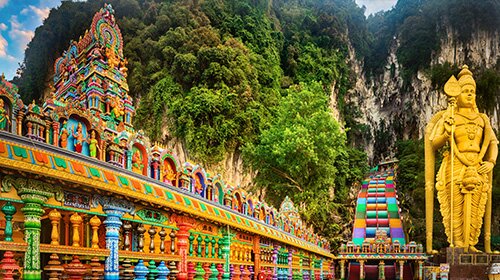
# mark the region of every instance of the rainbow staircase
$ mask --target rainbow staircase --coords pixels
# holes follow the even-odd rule
[[[402,246],[406,244],[405,234],[403,230],[397,198],[396,191],[394,187],[393,179],[394,173],[391,171],[386,173],[371,175],[367,180],[363,181],[362,189],[358,195],[357,202],[352,241],[357,245],[361,246],[364,241],[371,241],[375,238],[376,230],[383,230],[387,232],[387,237],[391,237],[393,244],[397,239]]]

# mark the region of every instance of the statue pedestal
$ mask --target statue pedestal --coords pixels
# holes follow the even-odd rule
[[[474,279],[488,279],[489,267],[490,263],[500,261],[500,254],[474,253],[468,252],[464,252],[463,248],[446,248],[446,261],[450,266],[449,279],[459,280]]]

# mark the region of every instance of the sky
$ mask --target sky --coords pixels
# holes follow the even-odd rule
[[[50,9],[60,5],[61,0],[0,0],[0,73],[4,73],[8,80],[13,78],[19,65],[23,61],[24,55],[24,51],[34,34],[35,29],[42,24],[44,19],[49,15]],[[359,6],[366,5],[366,16],[381,10],[389,10],[398,0],[355,0]]]
[[[355,0],[355,1],[359,6],[363,6],[363,4],[366,8],[365,16],[369,16],[370,14],[375,13],[379,11],[384,10],[384,11],[389,10],[396,4],[397,0]]]
[[[43,21],[49,14],[51,8],[59,6],[62,0],[0,0],[0,73],[5,73],[6,79],[12,79],[16,71],[24,57],[24,50],[31,39],[34,35],[34,30],[43,23]]]

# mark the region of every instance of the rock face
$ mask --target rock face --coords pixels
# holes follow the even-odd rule
[[[349,63],[355,79],[353,87],[346,97],[346,102],[352,102],[358,105],[362,114],[358,121],[369,126],[371,131],[372,141],[366,141],[366,149],[370,158],[374,163],[386,157],[393,157],[395,139],[421,138],[424,134],[425,126],[433,114],[447,107],[445,94],[432,86],[429,71],[425,70],[419,72],[411,78],[409,85],[405,86],[401,73],[401,68],[396,55],[399,45],[398,37],[394,38],[382,75],[366,78],[363,67],[363,63],[355,58],[354,51],[350,50]],[[500,38],[498,32],[494,34],[482,31],[474,33],[471,40],[466,43],[459,42],[455,33],[451,28],[446,28],[446,35],[442,37],[440,51],[433,54],[431,65],[443,64],[447,62],[458,65],[468,63],[474,73],[483,69],[496,69],[500,60]],[[491,119],[494,129],[499,130],[499,106],[497,103],[492,112],[486,112]],[[483,112],[482,108],[478,108]]]

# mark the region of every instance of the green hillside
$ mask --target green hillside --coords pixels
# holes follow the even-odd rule
[[[360,143],[375,142],[375,155],[387,148],[388,134],[382,130],[371,132],[368,126],[357,121],[360,115],[359,105],[349,101],[349,93],[358,79],[348,65],[349,46],[353,47],[357,59],[363,63],[368,82],[384,71],[391,45],[396,35],[400,40],[397,56],[405,83],[400,94],[413,93],[409,82],[419,69],[430,76],[435,87],[442,86],[451,74],[455,74],[459,66],[447,63],[430,66],[432,55],[438,51],[446,28],[453,28],[461,42],[472,40],[475,31],[497,32],[500,25],[500,4],[498,0],[471,1],[461,0],[399,0],[394,9],[365,18],[364,11],[351,0],[89,0],[85,2],[63,1],[60,7],[52,10],[26,49],[21,76],[14,79],[25,102],[43,99],[53,74],[53,63],[69,45],[70,40],[77,40],[89,27],[93,14],[106,3],[112,4],[124,41],[124,54],[128,61],[128,82],[131,95],[138,101],[135,127],[144,130],[152,140],[165,143],[173,138],[180,139],[192,159],[203,164],[218,164],[230,152],[241,153],[247,170],[255,174],[253,193],[265,193],[266,200],[276,205],[288,194],[298,207],[304,219],[336,245],[350,231],[353,212],[349,194],[357,193],[353,186],[367,171],[367,157]],[[418,138],[399,143],[396,155],[400,158],[400,170],[405,170],[398,187],[403,197],[402,208],[409,214],[406,225],[410,230],[410,238],[423,243],[425,238],[422,206],[423,202],[423,151]],[[490,113],[499,105],[500,91],[500,65],[496,62],[496,69],[486,69],[475,64],[479,107]],[[341,120],[334,119],[330,107],[335,103]],[[493,199],[500,198],[497,187]],[[437,248],[445,241],[437,238]],[[500,210],[496,206],[494,215],[500,215]]]

